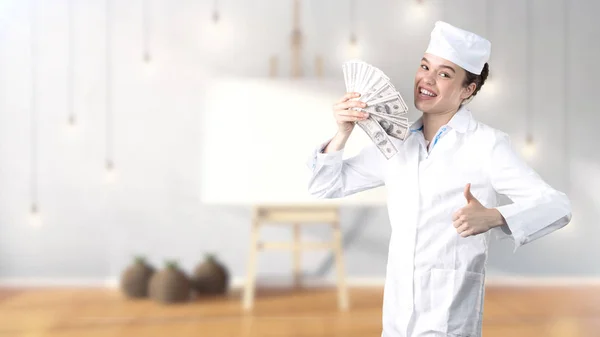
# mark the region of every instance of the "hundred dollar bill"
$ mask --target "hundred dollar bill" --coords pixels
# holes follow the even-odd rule
[[[383,114],[375,113],[370,113],[370,117],[372,117],[381,127],[389,136],[394,137],[401,140],[405,140],[407,136],[410,125],[408,121],[408,118],[399,116]],[[360,109],[360,111],[367,111],[364,109]]]
[[[365,66],[367,65],[362,65],[359,69],[358,78],[358,85],[356,89],[357,91],[362,93],[367,87],[368,81],[373,71],[374,70],[370,67]]]
[[[408,134],[409,126],[397,123],[391,120],[377,116],[371,116],[389,136],[402,140],[405,140]]]
[[[367,103],[370,99],[371,96],[376,92],[377,88],[376,86],[370,86],[372,87],[367,87],[369,88],[365,90],[358,99],[360,101]],[[377,85],[376,83],[375,85]]]
[[[400,115],[396,115],[383,113],[375,112],[372,111],[368,113],[370,114],[370,115],[379,117],[389,121],[395,123],[405,126],[409,126],[409,122],[407,117],[403,117]],[[369,112],[363,108],[358,110],[364,112]]]
[[[374,143],[386,158],[389,159],[397,153],[398,151],[382,127],[373,117],[369,117],[369,118],[363,121],[359,121],[357,124],[361,127]]]
[[[369,93],[368,95],[364,97],[364,101],[366,102],[373,99],[377,93],[378,93],[384,89],[389,86],[394,86],[389,82],[389,78],[382,76],[378,76],[378,77],[371,79],[373,80],[369,83],[368,88],[370,88]]]
[[[378,78],[373,81],[371,85],[370,84],[361,96],[359,100],[366,103],[370,101],[375,93],[382,87],[385,85],[385,80],[382,78]]]
[[[395,97],[399,96],[398,92],[395,88],[391,83],[386,83],[369,97],[367,103],[372,105],[374,101],[390,97]],[[407,112],[408,108],[403,100],[400,95],[399,100],[394,100],[400,104],[400,110]]]
[[[364,93],[361,98],[362,101],[366,101],[369,96],[380,87],[384,85],[389,79],[385,74],[376,68],[372,67],[370,69],[369,76],[365,78],[364,82],[365,86],[362,88]]]
[[[346,92],[350,92],[351,91],[349,77],[349,72],[348,65],[346,64],[344,64],[342,68],[343,68],[343,73],[346,90]]]
[[[368,106],[364,109],[368,112],[384,113],[386,114],[399,115],[406,114],[408,110],[404,107],[406,106],[400,95],[396,93],[396,94],[380,98],[373,100],[367,104]]]

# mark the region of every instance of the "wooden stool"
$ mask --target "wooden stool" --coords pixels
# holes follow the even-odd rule
[[[247,278],[243,298],[243,310],[249,310],[253,308],[255,294],[257,267],[257,254],[259,250],[274,249],[292,250],[294,259],[294,281],[299,285],[301,274],[301,250],[330,249],[334,251],[337,274],[338,308],[344,311],[348,310],[348,292],[346,284],[342,246],[342,238],[339,220],[339,213],[338,206],[330,205],[302,206],[286,205],[263,205],[255,206],[252,223],[250,249],[247,267]],[[267,223],[283,223],[292,224],[294,228],[294,242],[259,242],[260,226]],[[307,243],[302,243],[300,239],[300,227],[304,224],[331,224],[333,231],[333,238],[331,242]]]

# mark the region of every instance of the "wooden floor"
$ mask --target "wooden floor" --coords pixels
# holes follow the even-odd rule
[[[218,337],[275,337],[336,337],[381,337],[381,314],[382,290],[375,288],[350,290],[351,310],[345,313],[336,311],[336,294],[334,290],[258,291],[255,311],[248,314],[242,312],[240,304],[240,294],[234,292],[225,298],[209,299],[195,299],[183,305],[164,306],[147,300],[132,301],[124,299],[118,291],[106,289],[25,289],[0,289],[0,336],[29,337],[94,337],[98,336],[181,337],[187,336]],[[531,289],[497,288],[488,289],[486,295],[484,337],[518,337],[522,336],[565,337],[589,337],[600,336],[600,288],[535,288]]]

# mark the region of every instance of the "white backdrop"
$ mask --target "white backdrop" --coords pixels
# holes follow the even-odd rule
[[[336,129],[331,107],[345,92],[344,81],[327,79],[306,79],[288,80],[276,79],[230,78],[211,81],[206,92],[206,103],[200,125],[201,142],[200,194],[202,203],[208,204],[245,206],[249,205],[281,203],[285,204],[316,203],[330,203],[369,205],[384,205],[386,194],[383,187],[335,200],[319,200],[309,195],[307,190],[310,170],[306,163],[312,151],[335,134]],[[358,127],[349,140],[344,152],[345,158],[355,155],[372,140]]]

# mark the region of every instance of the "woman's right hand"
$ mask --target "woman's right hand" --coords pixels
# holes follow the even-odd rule
[[[368,117],[368,113],[351,109],[354,108],[364,108],[367,106],[365,102],[351,100],[360,97],[360,94],[356,92],[350,92],[343,96],[333,107],[333,111],[334,117],[338,126],[338,132],[348,136],[351,133],[357,121],[366,120]]]

